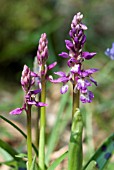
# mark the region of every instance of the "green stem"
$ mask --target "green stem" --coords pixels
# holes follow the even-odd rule
[[[36,116],[36,120],[35,133],[35,145],[37,149],[39,145],[39,127],[40,113],[40,107],[38,107]],[[39,100],[40,102],[40,97],[38,95]]]
[[[46,109],[45,107],[41,107],[40,110],[40,130],[39,145],[39,166],[41,170],[45,170],[45,131],[46,117]],[[46,89],[45,76],[42,76],[42,87],[41,98],[41,102],[44,102],[45,104],[46,98]]]
[[[32,163],[32,145],[31,132],[31,107],[32,106],[28,105],[27,114],[27,144],[28,158],[28,170],[30,170]]]
[[[69,145],[68,162],[68,170],[82,170],[82,162],[83,158],[82,147],[82,137],[83,125],[82,114],[80,113],[79,106],[79,91],[76,93],[73,92],[73,96],[72,113],[72,123],[70,139]],[[75,86],[74,84],[73,88],[74,90],[74,86]]]
[[[76,93],[73,92],[73,97],[72,110],[72,119],[75,113],[77,108],[79,108],[79,91]],[[74,89],[74,88],[73,87],[73,89]]]

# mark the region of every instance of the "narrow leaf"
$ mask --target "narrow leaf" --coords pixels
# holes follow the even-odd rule
[[[10,145],[7,143],[0,139],[0,147],[10,154],[15,160],[19,160],[19,158],[17,158],[14,156],[18,154],[18,152],[14,150],[11,146],[12,145]]]
[[[30,170],[38,170],[38,165],[36,163],[36,156],[34,156]]]
[[[92,161],[95,161],[96,163],[96,169],[101,170],[103,170],[106,165],[111,157],[114,151],[114,132],[113,134],[109,136],[106,140],[95,153],[87,163],[84,167],[83,170],[85,170]]]
[[[60,156],[60,157],[55,160],[47,170],[53,170],[65,159],[68,155],[68,151],[66,152]]]
[[[14,167],[18,164],[17,163],[14,159],[10,161],[0,162],[0,165],[5,165],[9,166]]]
[[[2,119],[12,126],[19,132],[23,135],[21,136],[24,136],[25,139],[27,139],[27,135],[17,126],[12,122],[3,116],[1,114],[0,117]],[[32,146],[36,154],[37,156],[38,154],[38,152],[34,144],[32,144]]]

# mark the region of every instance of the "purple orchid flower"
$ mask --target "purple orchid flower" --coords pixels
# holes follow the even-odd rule
[[[50,70],[54,68],[57,64],[57,62],[53,62],[53,63],[47,66],[46,63],[46,62],[48,58],[48,42],[46,33],[42,33],[40,38],[37,52],[37,56],[35,57],[34,64],[34,71],[37,75],[35,79],[35,84],[41,87],[42,77],[44,75],[45,75],[45,79],[49,81],[50,81],[50,74],[48,77],[47,72]],[[42,68],[43,66],[43,70],[42,72]]]
[[[31,90],[31,88],[33,85],[35,81],[34,77],[37,75],[29,70],[31,69],[27,68],[29,67],[25,65],[24,66],[22,73],[21,80],[22,89],[24,90],[25,94],[23,106],[21,108],[17,108],[11,111],[10,114],[14,115],[21,114],[24,109],[27,113],[27,105],[34,105],[38,107],[38,106],[40,107],[47,106],[47,104],[40,102],[36,101],[36,98],[35,100],[36,94],[37,94],[41,92],[41,89],[33,90]]]
[[[57,83],[63,83],[63,85],[60,90],[60,93],[63,94],[67,92],[69,87],[67,84],[70,80],[71,80],[72,76],[71,74],[65,75],[67,74],[61,71],[57,72],[54,72],[56,75],[61,76],[57,79],[52,80],[54,79],[49,80],[51,81],[51,82],[56,84]]]
[[[58,77],[60,78],[53,80],[54,79],[50,80],[55,83],[63,83],[63,85],[60,91],[62,95],[68,91],[68,87],[67,83],[70,81],[73,85],[74,89],[73,89],[75,93],[78,91],[80,91],[80,99],[82,102],[83,103],[90,103],[94,97],[93,93],[87,89],[90,85],[91,87],[93,82],[96,86],[97,84],[97,83],[91,75],[99,70],[95,68],[87,69],[85,70],[82,65],[85,60],[89,60],[93,58],[96,54],[95,52],[91,52],[83,51],[83,48],[86,41],[86,37],[84,33],[85,30],[87,30],[87,27],[82,22],[83,15],[79,12],[73,18],[71,25],[71,29],[69,32],[69,33],[71,40],[65,40],[66,47],[69,52],[63,52],[59,54],[59,56],[64,58],[68,59],[67,64],[70,69],[70,70],[67,76],[66,73],[62,72],[58,72],[54,74],[56,74],[61,77]]]
[[[81,93],[80,98],[80,99],[82,102],[83,103],[91,103],[93,98],[94,98],[94,94],[90,91],[87,91],[87,93]]]

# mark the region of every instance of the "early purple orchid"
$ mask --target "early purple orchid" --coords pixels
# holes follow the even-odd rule
[[[57,83],[63,83],[63,85],[60,91],[62,95],[68,91],[68,84],[67,84],[70,80],[73,85],[74,85],[74,89],[73,89],[75,93],[76,93],[78,89],[80,92],[80,100],[84,103],[91,103],[94,96],[92,92],[88,90],[88,87],[92,85],[91,83],[95,83],[93,84],[97,85],[97,83],[93,78],[91,75],[97,71],[99,70],[97,69],[88,69],[86,70],[82,69],[82,65],[83,61],[88,60],[94,57],[96,54],[95,52],[91,52],[91,53],[86,51],[86,52],[83,51],[83,47],[86,41],[86,37],[84,33],[85,30],[87,30],[87,28],[81,21],[83,17],[83,16],[79,11],[74,17],[71,24],[71,29],[69,32],[69,33],[71,40],[65,40],[66,48],[67,48],[69,52],[63,52],[60,54],[58,55],[64,58],[68,59],[67,64],[70,69],[69,73],[67,74],[63,72],[58,72],[54,73],[61,77],[55,80],[51,80],[52,82]]]
[[[23,72],[22,70],[21,83],[22,87],[25,93],[23,106],[21,108],[17,108],[11,111],[10,114],[14,115],[19,114],[21,114],[24,109],[27,113],[27,105],[34,105],[38,107],[48,106],[47,105],[47,104],[40,102],[36,101],[35,97],[36,95],[37,94],[41,92],[41,89],[33,90],[31,90],[31,88],[33,85],[35,81],[36,74],[30,71],[31,70],[27,67],[29,66],[24,65]]]
[[[53,76],[49,76],[48,77],[47,72],[52,69],[56,66],[57,62],[53,62],[53,63],[47,66],[46,62],[48,58],[48,42],[46,33],[42,33],[40,38],[37,52],[37,56],[35,57],[34,64],[34,71],[37,75],[35,79],[35,84],[39,86],[41,88],[42,75],[45,75],[45,79],[49,81],[51,81],[52,77]],[[44,67],[43,69],[42,71],[42,67]]]
[[[106,49],[105,54],[112,60],[114,60],[114,41],[112,44],[112,48],[111,49],[107,48],[107,51]]]

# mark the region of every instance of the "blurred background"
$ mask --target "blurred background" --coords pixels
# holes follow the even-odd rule
[[[99,72],[95,74],[94,78],[98,81],[98,87],[93,87],[92,89],[95,95],[95,98],[91,104],[81,105],[82,110],[84,112],[85,127],[87,126],[87,122],[90,121],[93,129],[92,134],[94,140],[90,140],[93,148],[97,148],[98,144],[101,144],[102,140],[104,139],[112,133],[114,128],[114,93],[113,95],[114,87],[114,61],[112,61],[103,53],[107,48],[111,48],[112,42],[114,42],[114,1],[112,0],[59,0],[33,0],[35,1],[27,0],[21,0],[17,1],[13,0],[0,0],[0,91],[0,113],[17,123],[24,131],[25,129],[26,120],[22,119],[25,115],[17,117],[13,117],[8,114],[11,110],[18,106],[21,106],[23,98],[23,92],[21,91],[20,80],[23,65],[26,64],[32,69],[34,57],[36,56],[38,43],[41,33],[47,32],[49,44],[49,57],[48,62],[52,64],[53,60],[58,62],[58,66],[53,71],[61,70],[65,70],[66,61],[57,55],[63,51],[66,51],[64,40],[69,38],[68,34],[73,16],[78,12],[82,12],[84,16],[83,22],[87,25],[88,29],[85,33],[87,37],[87,41],[85,47],[85,51],[94,52],[98,52],[94,59],[86,62],[88,67],[99,68]],[[53,91],[48,89],[48,96],[47,100],[51,109],[47,109],[49,114],[48,119],[48,123],[47,134],[50,134],[51,125],[52,127],[56,119],[56,114],[59,104],[60,96],[59,89],[59,85],[52,86]],[[18,144],[21,140],[21,147],[23,142],[20,136],[10,133],[12,132],[12,128],[1,120],[1,128],[0,135],[2,139],[17,147]],[[57,143],[55,148],[57,149],[63,147],[69,137],[69,132],[67,136],[61,143]],[[68,118],[66,125],[69,131],[70,122]],[[53,107],[50,100],[54,100]],[[84,139],[86,139],[85,134],[84,135]]]

